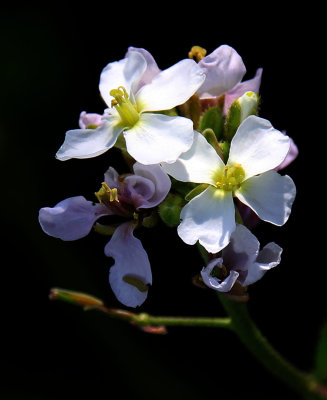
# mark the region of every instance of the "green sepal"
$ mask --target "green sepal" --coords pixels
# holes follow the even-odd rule
[[[227,115],[225,120],[224,129],[224,135],[226,139],[226,140],[230,142],[235,134],[240,124],[241,120],[241,116],[242,112],[241,107],[237,100],[235,100],[230,107]]]
[[[95,223],[94,227],[93,227],[96,232],[100,234],[108,236],[112,236],[115,231],[115,230],[119,225],[120,224],[104,225],[99,223]]]
[[[223,154],[218,142],[218,141],[213,130],[210,128],[208,128],[202,132],[203,136],[205,137],[207,141],[215,150],[219,156],[223,159]]]
[[[327,323],[326,321],[321,330],[319,339],[316,351],[315,360],[314,375],[319,382],[323,384],[327,384]]]
[[[226,163],[229,157],[230,143],[226,141],[221,141],[223,142],[219,142],[219,146],[223,156],[222,158]]]
[[[209,185],[207,184],[200,184],[193,189],[185,196],[185,200],[188,201],[189,201],[195,197],[196,196],[203,192]]]
[[[175,194],[169,193],[163,202],[158,206],[159,215],[163,222],[170,227],[174,227],[180,224],[180,214],[183,207],[185,203],[182,197]]]
[[[172,189],[171,191],[179,195],[184,198],[187,194],[189,192],[196,186],[196,184],[189,182],[185,182],[179,181],[172,177],[170,177],[172,185]]]
[[[184,104],[178,106],[179,111],[181,115],[192,120],[193,122],[194,129],[198,129],[200,116],[201,112],[201,108],[199,98],[197,94],[195,94],[189,98]]]
[[[142,222],[142,226],[146,227],[147,228],[152,228],[157,225],[158,220],[158,216],[157,216],[156,212],[152,212],[151,214],[145,217],[143,217]]]
[[[212,107],[205,111],[203,115],[201,116],[199,124],[199,131],[203,133],[206,129],[211,129],[214,131],[215,135],[218,140],[222,137],[224,129],[224,121],[221,108],[217,107]]]

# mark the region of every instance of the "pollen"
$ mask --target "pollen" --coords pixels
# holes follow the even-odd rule
[[[226,165],[222,172],[219,173],[215,178],[216,187],[225,191],[234,191],[238,189],[243,181],[245,176],[244,170],[240,164],[236,163],[232,165]]]
[[[189,52],[188,55],[189,58],[194,59],[198,62],[202,60],[205,57],[207,52],[206,49],[203,48],[199,46],[193,46]]]

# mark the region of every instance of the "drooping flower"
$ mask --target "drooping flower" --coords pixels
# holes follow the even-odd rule
[[[211,260],[206,267],[202,269],[201,274],[204,283],[210,288],[219,292],[233,294],[234,285],[237,283],[244,288],[254,283],[263,277],[266,272],[280,263],[281,259],[282,248],[275,243],[270,242],[260,250],[260,244],[256,237],[243,225],[237,224],[235,230],[232,234],[228,245],[222,251],[221,257]],[[235,290],[239,293],[239,287]]]
[[[194,61],[190,59],[185,59],[165,70],[159,71],[151,55],[144,50],[130,48],[124,59],[108,64],[101,73],[99,87],[102,98],[109,107],[102,118],[103,124],[95,129],[77,129],[66,132],[65,141],[55,156],[62,161],[72,158],[88,158],[98,156],[114,146],[118,137],[122,133],[126,141],[127,151],[134,159],[143,164],[155,164],[161,162],[174,162],[181,153],[189,149],[193,140],[193,124],[191,120],[178,116],[170,116],[157,112],[171,109],[187,101],[203,83],[205,75],[201,67]]]
[[[203,84],[197,91],[202,103],[208,103],[213,107],[217,102],[219,97],[224,95],[224,114],[226,115],[230,106],[234,100],[241,96],[248,91],[258,93],[261,84],[262,68],[257,69],[255,76],[249,80],[241,82],[246,72],[246,68],[240,55],[231,47],[227,45],[221,45],[211,53],[200,60],[198,64],[205,72],[206,78]]]
[[[178,180],[186,182],[200,183],[203,191],[191,199],[183,208],[181,214],[181,222],[178,228],[178,234],[185,243],[194,244],[198,241],[211,253],[217,253],[229,243],[230,237],[235,228],[235,210],[233,197],[237,198],[255,212],[263,220],[281,226],[286,222],[290,214],[296,191],[294,183],[288,175],[281,176],[274,170],[285,158],[290,146],[290,138],[273,128],[270,122],[257,116],[250,116],[242,122],[232,140],[228,160],[226,165],[201,133],[195,131],[194,141],[190,150],[181,155],[179,159],[173,164],[162,164],[166,172]]]
[[[109,279],[110,285],[118,300],[126,306],[133,307],[141,305],[147,298],[148,286],[152,284],[152,275],[148,256],[139,239],[135,237],[133,233],[136,226],[149,214],[149,210],[161,203],[170,190],[170,180],[167,174],[157,165],[146,166],[135,162],[134,167],[134,174],[130,174],[121,178],[113,168],[109,168],[105,174],[105,178],[101,188],[96,194],[99,202],[95,203],[87,200],[82,196],[78,196],[65,199],[52,208],[48,207],[42,208],[39,213],[39,222],[44,232],[51,236],[67,241],[79,239],[87,235],[91,230],[97,220],[102,217],[115,215],[121,217],[121,223],[116,225],[110,241],[105,247],[105,255],[114,258],[115,264],[110,268]],[[106,226],[99,225],[99,229],[106,229]]]

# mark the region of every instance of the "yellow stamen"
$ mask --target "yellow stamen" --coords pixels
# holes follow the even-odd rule
[[[98,192],[95,192],[95,196],[96,196],[100,204],[103,204],[104,199],[106,201],[112,202],[115,201],[119,202],[117,188],[115,188],[111,189],[104,181],[102,184],[102,186]]]
[[[206,56],[207,51],[203,48],[199,46],[193,46],[188,54],[188,57],[192,59],[196,59],[194,60],[198,62],[201,60]]]
[[[139,113],[136,104],[133,104],[130,99],[126,90],[123,86],[119,86],[117,89],[113,89],[110,91],[110,95],[115,98],[111,102],[111,106],[116,108],[121,118],[121,123],[126,128],[130,128],[135,125],[139,118]]]
[[[244,170],[240,164],[236,163],[232,165],[226,165],[223,171],[215,176],[215,179],[217,188],[227,191],[234,191],[239,188],[244,179],[245,175]]]

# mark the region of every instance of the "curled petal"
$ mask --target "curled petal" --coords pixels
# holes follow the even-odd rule
[[[74,197],[68,198],[58,203],[55,207],[51,208],[49,207],[41,208],[39,212],[39,222],[44,232],[49,235],[66,241],[77,240],[87,235],[90,231],[95,221],[102,216],[110,214],[109,210],[99,204],[95,204],[90,201],[88,201],[82,196],[78,196]]]
[[[193,245],[198,241],[209,253],[217,253],[229,243],[231,233],[235,230],[235,211],[233,202],[232,193],[210,186],[200,194],[192,199],[182,210],[181,215],[182,222],[178,227],[178,234],[185,243]]]
[[[279,226],[283,225],[288,220],[296,193],[296,188],[292,179],[288,175],[283,176],[279,175],[276,171],[272,170],[258,176],[254,176],[243,183],[240,188],[235,192],[235,196],[243,203],[249,207],[263,220]]]
[[[264,274],[269,270],[273,268],[279,264],[281,260],[281,256],[283,249],[275,243],[272,242],[268,244],[260,251],[255,263],[254,263],[248,267],[248,273],[246,278],[243,283],[243,286],[247,286],[261,279]]]
[[[290,140],[288,136],[273,128],[269,121],[259,117],[251,115],[242,122],[232,140],[230,150],[228,163],[236,163],[241,164],[245,172],[245,179],[272,169],[276,167],[285,159],[290,147]]]
[[[115,119],[105,120],[103,125],[95,129],[78,129],[67,131],[64,142],[56,154],[56,158],[63,161],[73,158],[82,159],[95,157],[102,154],[115,145],[117,139],[122,130],[120,126],[115,123]]]
[[[105,252],[106,256],[114,258],[115,264],[111,267],[109,275],[109,281],[114,294],[121,303],[129,307],[136,307],[142,304],[147,297],[148,291],[148,285],[152,285],[152,276],[151,269],[148,257],[140,241],[133,234],[134,226],[133,221],[122,223],[116,230],[111,239],[105,248]]]
[[[161,114],[154,114],[146,113],[140,115],[140,120],[130,129],[125,131],[124,134],[126,141],[127,150],[132,157],[139,162],[146,165],[155,164],[162,162],[174,162],[180,155],[191,147],[193,139],[193,130],[192,121],[183,117],[171,117]]]
[[[151,197],[149,197],[146,199],[144,198],[138,207],[141,208],[149,208],[154,207],[161,203],[167,195],[171,187],[171,182],[168,176],[164,170],[158,165],[143,165],[137,162],[133,166],[134,172],[137,176],[145,178],[149,180],[153,183],[154,187],[154,192]]]
[[[231,236],[230,242],[227,247],[223,249],[222,256],[224,261],[224,265],[232,268],[238,270],[247,270],[249,265],[252,265],[255,261],[257,257],[259,252],[260,244],[256,237],[243,225],[237,224],[235,230]]]
[[[222,259],[218,258],[211,261],[206,267],[202,269],[201,274],[204,283],[210,288],[220,292],[229,292],[232,288],[236,281],[239,275],[238,271],[231,270],[229,274],[225,279],[221,280],[217,278],[210,275],[212,271],[215,266],[221,267],[222,263]]]
[[[202,84],[205,78],[203,71],[196,62],[190,59],[185,59],[156,75],[150,84],[143,86],[138,92],[136,96],[136,102],[140,110],[144,111],[157,111],[168,110],[186,102],[197,90]]]
[[[210,54],[202,59],[198,64],[202,68],[206,75],[205,81],[198,91],[198,94],[202,97],[206,97],[219,96],[229,91],[237,84],[241,81],[246,71],[243,61],[239,54],[232,48],[226,45],[222,45],[215,50]]]

